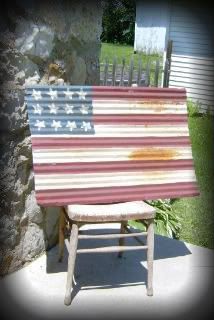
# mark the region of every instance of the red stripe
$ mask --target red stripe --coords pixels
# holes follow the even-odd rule
[[[98,204],[122,202],[131,201],[144,200],[161,199],[159,198],[165,199],[170,198],[191,197],[199,195],[198,191],[195,188],[194,190],[184,191],[170,191],[159,193],[161,192],[154,193],[140,192],[139,194],[137,193],[131,194],[133,193],[125,194],[124,194],[120,196],[116,194],[107,196],[95,197],[88,197],[81,198],[83,197],[75,198],[65,197],[58,199],[59,198],[51,199],[47,199],[39,200],[37,197],[37,201],[39,205],[50,207],[48,206],[59,206],[59,207],[72,204]]]
[[[62,196],[63,194],[67,196],[82,195],[86,196],[89,195],[89,196],[93,194],[101,195],[107,192],[107,193],[114,189],[118,194],[126,191],[127,192],[137,191],[138,192],[143,190],[144,191],[152,192],[153,190],[157,190],[161,188],[162,191],[181,189],[185,190],[197,187],[196,183],[194,182],[180,182],[178,183],[167,183],[160,185],[161,184],[146,185],[142,186],[136,185],[138,186],[108,187],[84,188],[63,189],[63,190],[58,189],[56,190],[37,190],[37,195],[41,198],[43,198],[47,196],[54,196],[54,198],[58,194]]]
[[[104,99],[104,100],[108,99],[109,101],[117,99],[124,100],[128,100],[133,101],[134,99],[138,99],[139,101],[143,100],[145,104],[145,99],[151,100],[151,102],[154,98],[154,100],[158,99],[159,104],[161,100],[173,101],[177,100],[178,101],[185,101],[186,99],[186,95],[184,92],[174,93],[166,92],[162,93],[152,92],[133,92],[135,91],[127,92],[123,92],[115,91],[117,92],[111,91],[92,91],[92,99],[94,100],[99,99]]]
[[[81,162],[71,163],[47,164],[34,164],[34,170],[36,174],[43,174],[66,173],[75,174],[80,173],[84,174],[85,173],[111,172],[130,171],[136,171],[157,170],[161,169],[162,170],[170,170],[189,169],[193,169],[193,160],[174,160],[160,161],[162,160],[150,161],[147,160],[143,161],[138,160],[128,161],[109,161],[90,163],[91,162],[85,163]]]
[[[48,149],[73,148],[92,148],[97,147],[95,148],[110,147],[130,147],[159,146],[186,146],[190,145],[190,138],[188,137],[149,137],[143,138],[139,137],[127,138],[118,138],[114,137],[108,138],[97,137],[87,138],[71,137],[67,138],[55,137],[47,138],[45,136],[41,137],[31,137],[32,145],[34,150],[48,148]]]
[[[166,100],[162,99],[157,100],[147,99],[137,99],[132,98],[131,100],[131,104],[137,104],[141,106],[143,108],[141,109],[148,107],[148,104],[153,105],[153,106],[158,108],[157,111],[162,110],[164,110],[164,106],[166,103],[169,104],[174,105],[174,107],[176,107],[183,106],[186,101],[187,100],[182,100],[184,99],[177,101],[168,99]],[[101,99],[102,101],[98,103],[102,103],[103,105],[112,103],[116,103],[118,105],[123,105],[125,101],[125,103],[129,103],[128,99],[118,99],[113,97],[115,96],[111,96],[114,98],[110,99]]]
[[[93,99],[110,99],[110,100],[119,98],[120,99],[124,100],[142,99],[155,99],[153,100],[159,99],[159,101],[162,99],[168,99],[173,101],[176,100],[186,100],[186,91],[184,88],[180,89],[174,88],[167,88],[163,90],[161,90],[158,88],[128,87],[126,88],[117,87],[93,86],[92,89],[92,95]]]
[[[138,92],[155,92],[160,94],[163,93],[186,93],[186,89],[184,88],[161,88],[143,87],[126,87],[108,86],[92,86],[92,91],[95,92],[107,92],[111,91],[118,92],[125,92],[123,91],[131,92],[129,91]]]
[[[152,125],[156,125],[169,124],[173,126],[178,124],[181,123],[187,123],[187,115],[167,115],[169,114],[161,115],[145,115],[139,114],[129,115],[131,114],[123,115],[114,115],[107,114],[103,115],[94,115],[92,120],[95,124],[108,123],[116,124],[114,123],[121,124],[137,124]]]
[[[127,201],[143,200],[147,199],[170,198],[176,198],[190,196],[194,196],[199,195],[199,192],[196,183],[173,183],[175,184],[155,185],[142,186],[122,187],[116,187],[96,188],[82,189],[54,190],[36,191],[37,202],[41,205],[46,206],[58,206],[67,205],[75,203],[87,204],[105,203],[109,203]]]

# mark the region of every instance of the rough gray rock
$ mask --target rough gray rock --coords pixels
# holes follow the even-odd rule
[[[44,232],[42,228],[38,227],[38,225],[34,224],[29,224],[25,234],[24,235],[22,242],[22,250],[20,258],[23,262],[30,261],[35,257],[38,256],[41,252],[45,250],[45,241]]]
[[[19,23],[16,29],[16,35],[15,33],[16,38],[15,45],[20,53],[26,56],[31,56],[31,60],[34,56],[35,59],[41,58],[42,59],[47,59],[49,56],[53,48],[54,33],[51,28],[45,25],[38,25],[28,20],[22,19]]]
[[[45,226],[44,230],[46,235],[47,243],[47,247],[50,248],[55,244],[58,238],[58,225],[59,209],[57,208],[49,208],[46,210],[45,219]]]
[[[25,219],[25,215],[28,218],[29,222],[39,224],[43,222],[43,214],[40,207],[37,204],[35,196],[35,192],[33,189],[30,194],[27,195],[25,202],[25,214],[21,217]]]
[[[0,273],[5,274],[16,270],[22,266],[25,262],[30,261],[46,249],[54,245],[57,241],[59,209],[55,208],[41,208],[36,202],[34,188],[34,179],[32,161],[31,141],[26,106],[24,102],[24,90],[26,85],[40,83],[48,83],[61,84],[65,83],[78,84],[99,84],[99,61],[100,39],[102,20],[102,8],[98,0],[85,4],[85,1],[31,1],[17,0],[15,5],[11,8],[7,8],[0,20],[0,25],[2,32],[0,36],[0,115],[1,119],[0,130],[0,144],[1,148],[0,169],[0,205],[1,209],[0,224],[0,239],[1,243],[0,260]]]

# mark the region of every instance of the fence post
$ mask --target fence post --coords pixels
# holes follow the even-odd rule
[[[156,61],[155,70],[155,76],[154,83],[155,87],[158,87],[159,71],[159,57]]]
[[[118,85],[123,86],[124,84],[123,78],[124,74],[125,62],[125,58],[123,58],[122,61],[121,71],[120,84]]]
[[[109,66],[108,58],[106,58],[105,61],[104,76],[103,85],[107,85],[107,81],[108,71],[108,64]]]
[[[166,59],[164,69],[164,74],[163,87],[168,87],[169,83],[169,79],[171,63],[172,47],[173,41],[171,40],[169,40],[167,46]]]
[[[133,58],[133,56],[130,61],[129,74],[128,82],[128,86],[131,86],[132,82],[133,74],[134,63]]]
[[[114,57],[112,69],[112,85],[115,86],[116,71],[117,60],[116,57]]]
[[[141,82],[142,70],[142,61],[140,57],[138,63],[138,67],[137,82],[138,86],[141,86]]]
[[[145,85],[148,86],[150,85],[150,59],[148,59],[146,66],[146,78]]]

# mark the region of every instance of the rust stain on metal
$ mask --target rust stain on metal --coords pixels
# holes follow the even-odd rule
[[[161,112],[165,110],[165,105],[163,104],[153,104],[154,110],[156,112]]]
[[[138,102],[137,103],[133,104],[132,105],[133,108],[142,108],[146,106],[147,107],[154,109],[155,112],[161,112],[165,110],[165,104],[163,103],[151,102],[151,101],[147,103],[143,102],[144,103]]]
[[[179,153],[175,150],[167,148],[155,148],[157,149],[151,148],[142,148],[144,149],[139,149],[134,151],[129,155],[129,159],[134,160],[169,160],[175,158],[178,154]]]

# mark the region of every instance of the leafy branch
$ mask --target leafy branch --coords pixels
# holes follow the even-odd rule
[[[146,200],[145,202],[155,207],[156,209],[156,215],[154,220],[155,224],[155,232],[158,234],[169,237],[178,239],[180,234],[181,228],[181,221],[179,217],[175,213],[172,209],[172,200],[170,199],[159,199],[155,200]],[[135,228],[137,228],[141,230],[145,230],[146,228],[141,222],[137,221],[129,221],[129,225]]]

